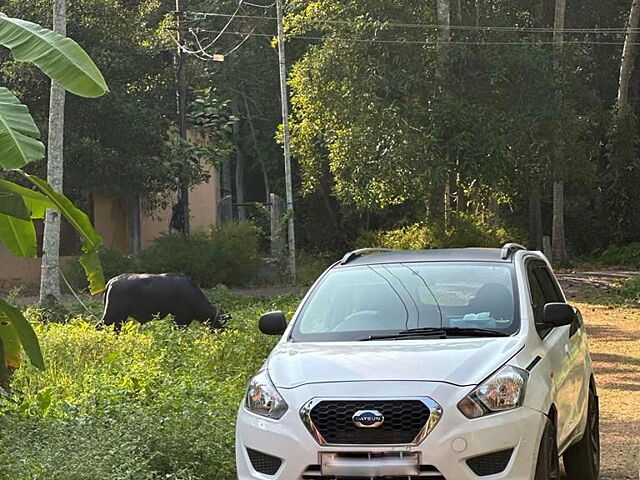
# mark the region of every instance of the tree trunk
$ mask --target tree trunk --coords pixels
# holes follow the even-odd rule
[[[56,82],[52,80],[50,94],[48,141],[47,180],[55,191],[62,192],[63,188],[63,162],[64,128],[65,90]],[[60,263],[59,259],[60,239],[60,227],[61,217],[59,212],[49,209],[46,213],[44,232],[42,265],[41,270],[40,303],[46,303],[54,300],[60,302]],[[53,10],[53,30],[66,36],[66,7],[65,0],[55,0]]]
[[[440,27],[438,30],[438,61],[436,73],[436,77],[438,84],[438,89],[441,96],[444,92],[447,82],[449,65],[451,33],[450,28],[450,0],[437,0],[437,17]],[[450,160],[448,150],[445,154],[445,159],[446,170],[443,176],[444,191],[443,194],[443,218],[445,232],[449,227],[451,204]],[[447,139],[442,139],[445,143]]]
[[[553,172],[554,176],[553,193],[553,213],[552,236],[552,261],[559,265],[566,265],[568,262],[568,256],[566,251],[564,217],[564,187],[563,180],[564,174],[563,143],[562,134],[560,126],[561,122],[560,117],[558,120],[559,126],[555,129],[554,150],[554,159]],[[559,79],[560,76],[561,57],[564,40],[564,32],[566,5],[566,0],[556,0],[554,27],[554,68]],[[560,116],[562,109],[562,92],[558,91],[558,113]]]
[[[238,220],[246,220],[246,210],[243,204],[244,202],[244,160],[241,145],[242,141],[239,121],[234,123],[233,130],[233,134],[235,146],[235,183]],[[236,118],[240,118],[240,111],[238,107],[237,100],[234,100],[232,104],[232,113]]]
[[[629,90],[630,82],[635,62],[635,56],[637,48],[638,34],[637,30],[640,26],[640,0],[633,0],[630,11],[629,20],[623,51],[620,70],[619,87],[617,104],[619,112],[624,110],[629,105]]]
[[[245,109],[254,147],[255,154],[260,164],[262,170],[265,192],[266,203],[269,203],[271,191],[268,172],[265,164],[264,157],[259,147],[254,124],[247,98],[246,92],[243,90]]]
[[[450,21],[450,0],[437,0],[437,12],[438,24],[442,27],[438,29],[438,65],[436,74],[439,81],[440,89],[445,85],[446,78],[448,67],[450,51],[449,50],[449,44],[451,40]]]
[[[542,238],[543,234],[542,225],[542,219],[541,204],[540,191],[538,185],[531,188],[529,195],[529,248],[542,251]]]

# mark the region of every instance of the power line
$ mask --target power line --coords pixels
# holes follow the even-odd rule
[[[298,35],[294,35],[287,38],[293,40],[328,41],[338,41],[356,43],[371,43],[390,44],[413,45],[439,46],[452,45],[476,45],[481,46],[504,45],[516,45],[520,46],[543,45],[553,45],[554,41],[533,41],[529,42],[521,41],[456,41],[446,42],[414,40],[386,39],[349,38],[339,37],[327,37]],[[574,40],[564,42],[568,45],[616,45],[623,46],[624,42],[585,40]],[[228,35],[247,35],[257,37],[274,38],[276,34],[264,33],[258,33],[231,31],[226,31],[221,34]],[[219,34],[221,30],[192,29],[198,32],[207,33]],[[634,43],[631,45],[640,45],[640,43]]]
[[[384,22],[364,22],[376,27],[406,28],[429,29],[438,29],[447,28],[453,30],[492,32],[538,33],[554,33],[553,27],[534,27],[500,26],[460,25],[453,25],[449,26],[434,24],[404,23]],[[640,29],[630,29],[622,27],[596,27],[594,28],[566,28],[558,31],[566,33],[622,34],[630,32],[639,33]],[[189,21],[193,22],[210,17],[228,17],[232,16],[231,14],[208,12],[186,12],[190,15],[197,16]],[[355,25],[362,26],[363,22],[340,20],[333,20],[313,19],[308,23],[322,23],[354,26]],[[236,15],[235,18],[243,19],[266,20],[277,20],[277,17],[271,16],[245,15]],[[244,2],[246,6],[248,2]]]

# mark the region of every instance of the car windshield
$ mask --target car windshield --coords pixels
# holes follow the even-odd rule
[[[329,272],[313,290],[303,306],[294,326],[291,337],[292,341],[342,341],[361,340],[388,335],[402,335],[416,333],[414,329],[437,329],[459,329],[489,330],[510,335],[518,331],[519,325],[514,292],[515,274],[511,265],[483,262],[468,263],[430,262],[368,265],[337,268]],[[475,332],[476,336],[482,336],[482,332]]]

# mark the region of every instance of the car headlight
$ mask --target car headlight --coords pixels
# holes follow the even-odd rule
[[[252,378],[249,384],[245,400],[245,407],[252,413],[276,420],[280,419],[287,412],[288,406],[273,384],[266,370],[262,370]]]
[[[522,406],[525,396],[526,386],[529,376],[528,372],[519,368],[511,366],[506,366],[484,382],[458,404],[458,408],[466,417],[471,419],[481,417],[490,414],[513,409]]]

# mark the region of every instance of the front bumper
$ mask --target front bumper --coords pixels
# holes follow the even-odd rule
[[[299,480],[316,477],[320,478],[321,458],[330,458],[330,453],[371,454],[375,456],[386,454],[393,455],[392,459],[418,457],[422,470],[418,476],[408,475],[399,469],[397,474],[417,479],[430,477],[451,480],[503,479],[516,480],[531,480],[534,475],[538,448],[545,423],[545,415],[527,407],[472,420],[467,419],[456,408],[456,402],[468,393],[468,389],[437,383],[404,382],[400,385],[394,382],[363,382],[356,384],[330,384],[307,386],[280,391],[290,408],[280,421],[273,421],[251,414],[241,407],[238,414],[236,441],[236,461],[239,480]],[[431,433],[419,445],[367,446],[352,446],[344,447],[320,446],[305,427],[299,416],[299,408],[312,398],[353,398],[356,391],[356,398],[399,398],[416,395],[430,397],[442,405],[444,411],[442,417]],[[514,449],[507,467],[500,474],[478,477],[468,465],[467,459],[508,449]],[[255,472],[247,453],[247,448],[283,459],[282,464],[274,476]],[[328,475],[324,478],[336,478]]]

